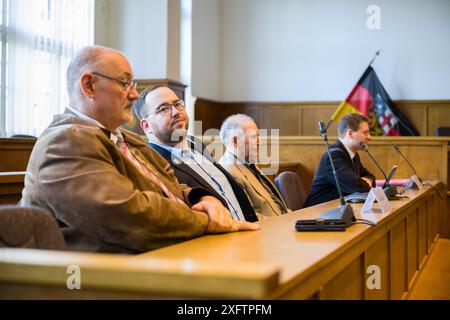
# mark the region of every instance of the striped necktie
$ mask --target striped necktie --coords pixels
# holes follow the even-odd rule
[[[135,165],[145,174],[150,178],[153,183],[160,187],[166,196],[170,199],[182,204],[186,205],[185,202],[173,194],[159,178],[152,168],[150,168],[131,153],[131,152],[127,145],[121,137],[118,137],[117,144],[118,147],[127,158]]]

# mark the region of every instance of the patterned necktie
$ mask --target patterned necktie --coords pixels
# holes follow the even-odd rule
[[[125,156],[130,160],[143,172],[149,176],[152,182],[161,188],[165,195],[170,199],[182,204],[186,205],[185,202],[173,194],[166,186],[157,176],[153,171],[153,170],[144,164],[132,154],[124,140],[118,137],[117,144],[118,148],[122,151]]]

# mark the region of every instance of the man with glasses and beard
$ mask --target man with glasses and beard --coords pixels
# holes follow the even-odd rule
[[[149,145],[163,156],[172,166],[179,181],[191,187],[203,187],[222,199],[224,205],[228,207],[235,220],[252,222],[259,221],[245,192],[228,172],[217,163],[199,140],[187,135],[189,120],[183,101],[170,88],[163,86],[156,86],[145,89],[134,105],[136,113],[140,119],[140,124],[149,140]]]

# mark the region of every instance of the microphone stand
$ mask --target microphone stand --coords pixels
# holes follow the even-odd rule
[[[409,160],[403,154],[400,150],[400,148],[396,145],[394,145],[394,148],[406,162],[412,170],[415,176],[422,182],[424,182],[417,175],[416,171]],[[411,189],[418,189],[418,187],[415,182],[411,179],[409,179],[411,180],[407,183],[406,188]]]
[[[326,147],[326,150],[329,158],[336,184],[340,199],[340,206],[337,208],[328,211],[321,215],[320,217],[324,219],[332,219],[341,220],[345,222],[345,226],[347,227],[353,224],[356,220],[351,206],[345,202],[345,200],[341,190],[340,185],[331,154],[328,142],[326,131],[327,129],[324,123],[320,121],[319,124],[319,130]]]
[[[362,142],[359,143],[359,144],[362,150],[365,151],[375,164],[381,172],[383,175],[385,179],[385,184],[383,185],[383,189],[388,199],[395,198],[396,194],[397,194],[397,190],[395,187],[391,187],[389,184],[386,174],[382,168],[381,167],[368,150],[367,146]]]

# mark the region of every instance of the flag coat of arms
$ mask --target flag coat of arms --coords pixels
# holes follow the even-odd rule
[[[370,120],[371,131],[373,135],[382,136],[416,136],[420,135],[414,126],[405,116],[392,101],[378,78],[374,69],[369,65],[358,82],[351,91],[347,98],[342,102],[331,118],[332,121],[339,122],[342,117],[349,113],[360,113],[368,117]]]

